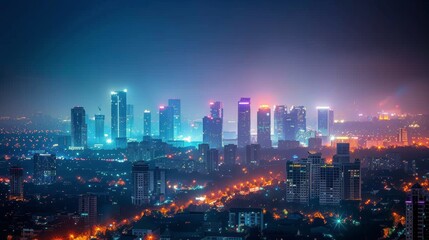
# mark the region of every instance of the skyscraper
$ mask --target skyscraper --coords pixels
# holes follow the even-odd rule
[[[33,179],[35,184],[38,185],[47,185],[51,184],[55,182],[56,174],[56,159],[55,155],[49,154],[40,154],[36,153],[33,157],[34,168],[34,172]]]
[[[127,127],[127,136],[128,138],[132,138],[134,133],[134,105],[130,104],[127,104],[127,113],[126,117]]]
[[[149,193],[151,200],[154,200],[159,201],[157,200],[163,201],[164,198],[166,194],[166,177],[165,170],[164,170],[157,167],[153,169],[149,169],[149,180],[150,184],[149,189],[150,189]]]
[[[97,115],[96,113],[95,118],[95,133],[96,143],[99,144],[103,143],[104,137],[104,129],[105,115],[100,115],[102,114]]]
[[[79,196],[78,209],[78,211],[80,215],[84,222],[86,228],[90,228],[96,224],[97,222],[98,215],[97,208],[97,196],[93,194],[84,194]]]
[[[285,116],[283,124],[283,130],[284,140],[293,141],[297,140],[296,139],[295,132],[296,132],[295,128],[295,124],[297,124],[292,120],[291,113],[286,113]]]
[[[247,165],[251,165],[258,166],[260,162],[261,154],[261,146],[258,144],[251,144],[246,146],[246,163]]]
[[[310,174],[309,177],[309,185],[310,191],[309,196],[310,200],[314,202],[318,202],[319,201],[320,193],[320,168],[324,160],[321,153],[317,153],[309,152],[307,159],[301,161],[307,163]]]
[[[298,162],[288,161],[286,165],[286,201],[291,202],[305,204],[309,204],[310,192],[310,175],[309,164],[302,162]]]
[[[326,144],[332,134],[334,118],[334,114],[330,107],[317,107],[318,113],[318,131],[322,138],[322,141]]]
[[[210,115],[203,118],[203,142],[208,144],[211,146],[210,147],[218,149],[222,147],[222,142],[223,120],[223,110],[221,102],[217,101],[215,102],[210,102]]]
[[[75,107],[71,109],[71,146],[77,148],[85,148],[87,145],[87,126],[85,118],[85,111],[83,107]]]
[[[209,144],[212,148],[216,148],[217,149],[222,147],[222,118],[214,118],[210,116],[205,116],[203,119],[203,142]]]
[[[224,146],[224,164],[227,166],[232,166],[236,164],[237,154],[237,145],[233,144],[229,144]]]
[[[144,204],[149,204],[150,200],[150,197],[149,193],[150,189],[150,178],[149,167],[146,163],[142,161],[138,161],[133,164],[132,169],[132,179],[133,187],[132,204],[139,206],[146,205]]]
[[[243,148],[250,144],[251,140],[250,130],[251,128],[251,121],[250,102],[250,98],[241,98],[239,102],[238,101],[238,106],[237,137],[238,148]]]
[[[342,185],[343,187],[343,191],[342,189],[343,194],[342,199],[344,200],[359,201],[361,200],[361,170],[360,161],[361,160],[357,159],[353,162],[345,163],[341,164],[342,168],[343,181]]]
[[[174,133],[173,137],[174,139],[178,139],[181,134],[181,100],[179,99],[169,99],[168,101],[168,105],[171,109],[172,107],[173,115],[173,119]]]
[[[320,205],[339,205],[342,198],[341,193],[342,180],[341,176],[342,172],[340,165],[336,164],[331,165],[323,164],[320,168],[320,179],[319,183],[320,189],[319,201]]]
[[[285,122],[287,118],[288,113],[287,112],[287,107],[284,105],[276,105],[274,111],[274,141],[285,140],[286,140],[285,136],[285,132],[284,130],[285,126]],[[287,140],[291,140],[293,139],[289,139]]]
[[[263,105],[258,109],[257,116],[257,140],[258,144],[260,144],[262,148],[269,148],[272,146],[271,141],[271,111],[268,105]]]
[[[165,142],[174,140],[174,119],[173,108],[168,106],[160,106],[159,109],[159,134],[161,139]]]
[[[9,169],[10,181],[10,189],[9,200],[21,201],[24,200],[23,187],[23,168],[15,166],[14,166]]]
[[[207,164],[206,169],[208,173],[210,173],[218,170],[219,158],[219,151],[216,149],[209,149],[208,154],[207,160]]]
[[[204,143],[203,144],[199,144],[198,147],[199,161],[204,164],[205,168],[206,168],[208,164],[207,165],[208,159],[208,154],[210,147],[208,144]]]
[[[295,138],[291,140],[297,140],[302,142],[302,138],[301,140],[300,137],[301,135],[305,134],[306,130],[306,108],[303,106],[293,106],[290,112],[291,124],[293,126]]]
[[[117,141],[117,138],[126,138],[127,130],[126,132],[127,126],[127,91],[126,89],[122,91],[117,91],[111,92],[111,137],[112,141]]]
[[[341,169],[342,179],[342,199],[346,200],[361,201],[361,178],[360,173],[361,171],[360,160],[357,159],[353,162],[350,161],[350,147],[349,143],[337,143],[337,152],[333,157],[333,161],[334,165],[338,165]]]
[[[411,191],[407,197],[406,202],[406,223],[405,225],[406,229],[405,234],[407,240],[424,239],[429,239],[429,228],[427,227],[429,224],[429,206],[428,193],[424,190],[420,184],[416,183],[411,187]]]
[[[220,101],[216,101],[214,102],[210,102],[210,116],[213,118],[223,118],[223,110],[222,103]]]
[[[144,110],[144,136],[151,136],[151,112],[148,110]]]

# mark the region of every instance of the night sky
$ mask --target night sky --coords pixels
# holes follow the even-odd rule
[[[357,113],[374,114],[381,110],[400,110],[413,113],[429,113],[429,1],[295,1],[219,1],[84,1],[0,1],[0,63],[1,97],[0,115],[20,115],[41,112],[57,117],[69,116],[70,108],[76,105],[84,106],[92,116],[100,105],[105,115],[110,115],[109,96],[111,90],[128,88],[128,102],[135,105],[136,115],[142,115],[145,108],[154,111],[159,104],[166,104],[168,98],[181,98],[184,119],[199,119],[208,113],[208,101],[219,100],[224,103],[226,119],[236,119],[237,103],[240,97],[252,97],[253,115],[259,104],[305,105],[311,118],[317,105],[331,105],[339,118],[352,119]]]

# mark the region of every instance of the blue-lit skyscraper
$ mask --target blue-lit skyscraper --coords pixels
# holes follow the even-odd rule
[[[203,119],[203,142],[209,144],[211,148],[216,148],[218,149],[222,147],[222,142],[223,120],[223,110],[221,102],[217,101],[218,102],[211,102],[210,105],[210,116],[205,116]]]
[[[271,111],[268,105],[263,105],[258,109],[257,116],[257,141],[259,145],[263,148],[269,148],[272,146],[271,141]]]
[[[222,147],[222,119],[220,118],[214,118],[210,116],[205,116],[203,119],[203,142],[209,144],[211,148],[215,148],[217,149]]]
[[[168,102],[168,107],[172,108],[173,114],[173,118],[174,132],[173,139],[178,139],[181,134],[181,100],[179,99],[169,99]]]
[[[250,144],[251,140],[251,133],[250,135],[251,123],[250,98],[241,98],[239,102],[238,103],[238,111],[237,132],[237,140],[238,146],[239,148],[243,148]]]
[[[329,137],[331,134],[332,129],[334,120],[334,115],[333,110],[330,109],[330,107],[317,107],[318,113],[318,130],[319,134],[323,137]]]
[[[223,120],[223,110],[222,103],[220,101],[216,101],[214,102],[210,102],[210,114],[212,118],[222,118]]]
[[[134,105],[130,104],[127,104],[127,115],[126,119],[127,123],[127,136],[128,138],[132,138],[134,134]]]
[[[144,134],[142,135],[147,136],[151,136],[151,112],[149,110],[145,110],[144,113]]]
[[[290,111],[290,116],[292,124],[294,127],[295,140],[299,140],[299,135],[304,134],[306,131],[306,108],[303,106],[293,106],[291,110]]]
[[[274,141],[282,140],[286,140],[285,137],[285,129],[284,131],[285,126],[285,122],[287,118],[287,107],[284,105],[276,105],[274,111]]]
[[[160,106],[159,109],[159,134],[161,139],[165,142],[174,140],[174,112],[172,107],[166,106]]]
[[[117,141],[117,138],[126,139],[127,119],[127,91],[126,89],[122,91],[117,91],[111,92],[111,137],[112,141]],[[122,140],[119,141],[123,142]]]
[[[85,115],[85,111],[83,107],[75,107],[71,109],[71,146],[75,148],[83,148],[87,147],[87,127]]]
[[[105,119],[105,115],[98,114],[98,116],[96,113],[95,118],[95,135],[96,143],[99,144],[100,144],[104,142],[104,133]]]

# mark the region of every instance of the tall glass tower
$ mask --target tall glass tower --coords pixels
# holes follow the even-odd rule
[[[257,116],[257,140],[258,144],[260,144],[262,148],[269,148],[272,146],[271,141],[271,137],[270,132],[271,134],[271,110],[268,105],[263,105],[258,109]]]
[[[178,139],[181,134],[181,100],[179,99],[169,99],[168,102],[168,107],[172,108],[173,114],[174,136],[173,139]]]
[[[144,136],[151,136],[151,112],[148,110],[144,110]]]
[[[126,140],[127,112],[127,91],[126,89],[122,91],[115,91],[111,92],[111,137],[112,141],[116,141],[118,137],[119,138],[125,138]]]
[[[237,138],[238,147],[243,148],[251,142],[251,137],[250,133],[251,125],[250,102],[250,98],[241,98],[239,102],[238,103],[238,109],[237,134],[238,140]]]
[[[85,109],[82,107],[75,107],[71,109],[71,146],[74,147],[80,147],[85,148],[87,145],[87,126],[85,116]]]

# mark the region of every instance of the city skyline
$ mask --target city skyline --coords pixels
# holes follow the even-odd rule
[[[127,1],[102,0],[48,1],[5,1],[0,8],[0,139],[0,239],[52,239],[59,240],[120,239],[169,240],[190,239],[273,240],[394,239],[398,240],[429,239],[429,28],[429,1],[384,0],[340,1],[247,0]]]

